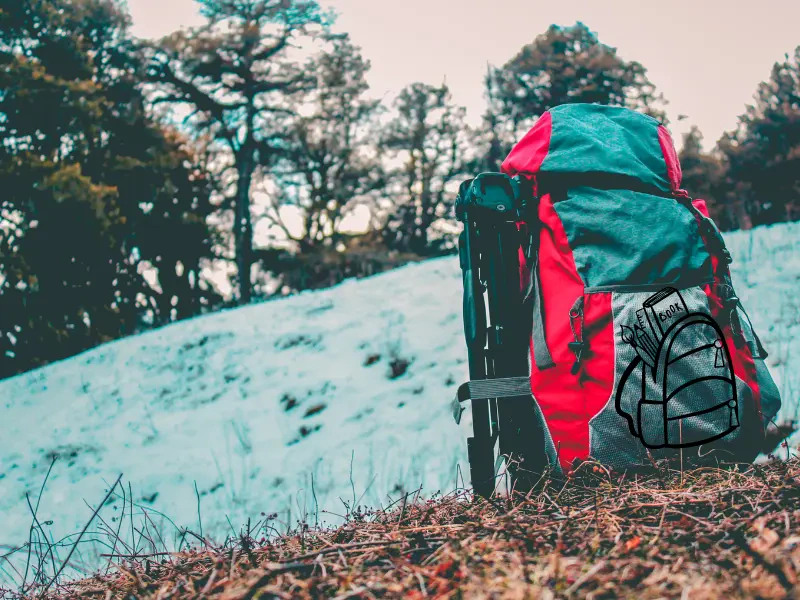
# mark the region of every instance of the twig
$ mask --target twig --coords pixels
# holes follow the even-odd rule
[[[52,460],[42,484],[37,500],[35,509],[33,511],[34,517],[34,521],[36,521],[36,515],[38,514],[38,510],[43,493],[53,467],[59,456],[58,454],[54,454]],[[29,537],[28,554],[26,564],[25,573],[22,580],[21,589],[25,590],[25,585],[30,564],[30,560],[32,548],[32,541],[33,525],[32,525]]]
[[[46,594],[46,593],[64,569],[70,560],[81,539],[100,510],[112,494],[114,488],[120,483],[123,474],[120,474],[112,487],[98,506],[93,513],[91,517],[84,527],[61,566],[54,576],[50,581],[43,591],[42,595]]]
[[[196,480],[194,482],[194,487],[196,495],[197,501],[197,512],[200,531],[200,536],[204,538],[203,531],[202,521],[201,516],[201,503],[200,496],[197,485]]]
[[[99,557],[110,558],[117,558],[129,560],[134,560],[142,558],[150,558],[160,556],[174,556],[179,553],[165,552],[152,552],[154,553],[138,554],[122,554],[112,553],[100,554]]]
[[[743,552],[749,556],[758,564],[778,579],[779,583],[788,591],[792,590],[793,586],[781,568],[769,561],[760,553],[754,549],[746,540],[740,531],[736,530],[731,532],[731,538],[734,542]]]
[[[117,552],[117,545],[120,540],[120,533],[123,521],[125,517],[126,505],[125,490],[124,486],[121,486],[122,491],[123,495],[122,510],[114,536],[113,552]],[[111,566],[109,563],[106,568],[106,574]],[[124,543],[123,541],[123,545],[128,546]]]
[[[248,591],[242,598],[242,600],[250,600],[257,594],[258,590],[266,584],[270,579],[279,574],[292,571],[313,571],[315,566],[314,563],[284,563],[286,564],[266,565],[267,571],[252,585]]]
[[[350,466],[349,475],[352,491],[353,498],[353,502],[351,510],[355,509],[356,501],[356,497],[355,486],[353,476],[353,474],[354,448],[351,452],[351,459]]]
[[[564,593],[564,594],[568,596],[576,591],[585,583],[598,572],[605,567],[606,563],[603,559],[597,563],[588,571],[576,580]]]
[[[325,548],[317,551],[304,554],[298,556],[294,556],[285,562],[298,561],[316,557],[320,555],[328,554],[341,551],[345,552],[351,549],[370,547],[389,546],[401,544],[407,542],[404,540],[398,540],[396,541],[368,541],[341,545]]]

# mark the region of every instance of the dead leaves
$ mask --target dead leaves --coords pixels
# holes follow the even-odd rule
[[[333,530],[306,528],[259,545],[250,540],[247,560],[241,559],[245,547],[233,551],[229,546],[181,554],[145,573],[143,565],[60,589],[60,595],[98,600],[129,597],[182,599],[202,595],[207,599],[242,600],[246,598],[460,598],[487,597],[517,599],[562,598],[687,598],[696,599],[783,598],[796,587],[800,555],[800,460],[742,469],[706,469],[673,474],[662,469],[657,475],[619,477],[583,466],[570,480],[552,481],[548,487],[516,501],[471,502],[461,493],[434,500],[408,500],[384,511],[361,515]]]

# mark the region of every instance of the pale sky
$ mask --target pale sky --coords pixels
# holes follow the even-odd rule
[[[597,33],[601,42],[617,48],[623,59],[640,61],[647,69],[650,79],[669,101],[667,108],[675,141],[693,124],[700,126],[708,149],[724,131],[735,128],[737,117],[749,103],[758,83],[768,77],[772,65],[800,44],[800,0],[763,0],[757,3],[734,0],[554,0],[550,1],[432,0],[321,0],[321,5],[332,7],[340,13],[335,29],[348,32],[372,64],[369,80],[374,94],[390,98],[408,83],[419,81],[437,85],[445,79],[457,102],[466,106],[471,123],[477,122],[484,109],[483,82],[487,62],[500,66],[551,24],[568,25],[580,20]],[[182,26],[200,22],[194,0],[127,0],[134,23],[134,33],[144,37],[158,37]],[[689,118],[679,123],[677,115],[686,114]]]

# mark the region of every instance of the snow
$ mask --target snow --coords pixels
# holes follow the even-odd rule
[[[767,362],[781,392],[783,407],[776,420],[797,420],[800,407],[797,400],[800,388],[800,310],[800,222],[759,227],[749,232],[736,232],[726,236],[727,245],[736,261],[732,266],[734,287],[770,355]]]
[[[105,345],[48,367],[0,382],[0,515],[0,554],[27,541],[32,520],[25,494],[35,503],[54,453],[59,455],[41,498],[37,517],[55,541],[80,530],[119,473],[134,502],[162,527],[166,545],[176,542],[179,527],[188,527],[218,540],[262,513],[278,513],[275,525],[281,530],[303,518],[333,522],[352,505],[385,506],[421,486],[424,494],[450,491],[468,479],[465,440],[472,426],[467,412],[459,427],[453,422],[449,404],[459,383],[468,379],[461,322],[461,283],[458,259],[451,257],[411,265],[368,279],[346,282],[334,288],[201,317]],[[734,260],[734,285],[772,357],[769,361],[785,399],[782,417],[794,417],[800,371],[793,367],[800,358],[798,294],[800,275],[800,224],[784,224],[726,235]],[[99,512],[108,525],[117,526],[123,503],[114,499]],[[99,543],[81,549],[82,561],[91,569],[104,547]],[[410,360],[407,372],[392,378],[391,360]],[[0,563],[0,585],[18,576]],[[92,539],[109,540],[95,533]]]
[[[79,531],[92,513],[85,501],[95,507],[120,472],[131,486],[136,502],[170,516],[177,524],[198,531],[196,481],[204,534],[220,538],[231,532],[228,519],[238,528],[248,517],[277,512],[283,528],[308,513],[313,523],[319,510],[347,511],[339,499],[371,506],[385,505],[422,485],[426,493],[455,489],[459,466],[467,469],[465,437],[471,424],[465,418],[460,428],[454,424],[449,404],[459,383],[467,377],[461,319],[461,286],[458,260],[447,258],[409,266],[365,280],[349,281],[331,289],[228,311],[175,324],[150,333],[111,343],[76,357],[0,383],[3,422],[0,459],[0,544],[10,547],[27,541],[31,519],[25,496],[35,502],[54,452],[60,455],[49,478],[38,512],[40,521],[51,520],[54,539]],[[411,361],[407,372],[392,380],[390,363],[394,357]],[[121,512],[121,501],[100,512],[109,521]],[[334,516],[319,514],[320,520],[334,521]],[[311,408],[320,412],[304,417]]]

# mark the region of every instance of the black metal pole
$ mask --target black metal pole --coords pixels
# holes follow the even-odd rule
[[[464,291],[463,302],[463,313],[464,329],[468,353],[469,372],[471,380],[485,379],[487,375],[486,334],[486,316],[482,284],[480,279],[481,259],[478,243],[478,229],[469,215],[464,221],[464,230],[459,237],[459,249]],[[495,441],[490,415],[490,400],[472,400],[473,437],[468,438],[468,456],[471,474],[471,482],[476,494],[488,498],[494,490],[494,449]]]

